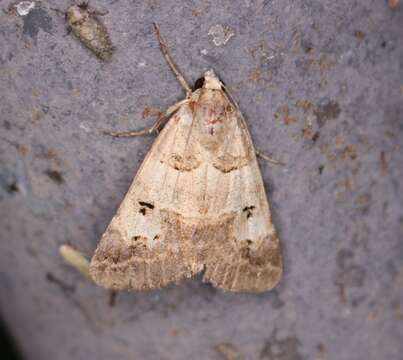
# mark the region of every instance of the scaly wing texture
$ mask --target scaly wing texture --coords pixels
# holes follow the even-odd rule
[[[194,168],[200,165],[201,161],[195,152],[188,151],[192,126],[192,115],[187,105],[183,105],[179,110],[170,120],[156,140],[140,168],[132,184],[112,221],[103,235],[91,261],[90,272],[92,279],[98,284],[105,287],[115,289],[147,289],[161,287],[171,282],[175,282],[185,277],[189,277],[202,269],[195,261],[194,249],[190,244],[191,234],[183,227],[178,214],[184,212],[182,208],[177,212],[172,209],[173,203],[177,202],[175,188],[181,171],[189,172]]]
[[[221,152],[213,162],[212,168],[220,173],[208,181],[215,187],[211,191],[211,204],[209,212],[222,219],[225,224],[225,235],[217,232],[210,236],[210,227],[206,228],[204,237],[208,250],[208,256],[201,260],[205,265],[204,281],[210,282],[215,286],[229,291],[260,292],[273,288],[279,281],[282,275],[282,261],[278,238],[271,220],[270,210],[252,142],[244,121],[240,112],[236,111],[233,116],[235,116],[233,129],[229,132]],[[214,194],[221,194],[226,196],[214,196]]]

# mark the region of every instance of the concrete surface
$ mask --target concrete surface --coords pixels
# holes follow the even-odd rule
[[[110,12],[102,18],[117,49],[110,63],[102,63],[65,30],[64,19],[45,2],[39,3],[25,16],[0,11],[0,197],[1,201],[0,284],[0,312],[27,359],[226,359],[233,350],[239,359],[280,360],[357,360],[402,359],[403,347],[403,152],[403,46],[402,41],[403,5],[391,10],[386,1],[308,0],[165,1],[94,0],[91,5]],[[119,294],[113,307],[110,303],[110,293],[89,283],[60,259],[57,247],[65,241],[91,254],[152,142],[153,136],[124,140],[101,135],[101,129],[139,129],[155,121],[142,115],[147,106],[163,110],[185,95],[162,58],[151,24],[156,21],[160,26],[176,63],[191,83],[211,66],[220,75],[242,107],[257,148],[286,163],[285,167],[260,162],[286,261],[284,279],[274,291],[260,295],[236,295],[223,293],[195,279],[156,292]],[[50,6],[64,9],[72,2],[57,0]],[[7,8],[12,2],[1,0],[1,8]]]

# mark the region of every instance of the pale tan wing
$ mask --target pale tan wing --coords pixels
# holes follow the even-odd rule
[[[204,280],[227,290],[258,292],[273,288],[281,277],[282,267],[278,241],[272,224],[264,188],[251,140],[241,115],[238,111],[234,112],[230,128],[222,145],[216,152],[206,152],[200,144],[197,131],[192,131],[194,126],[192,111],[186,103],[170,121],[157,139],[142,165],[117,213],[103,236],[92,260],[90,272],[95,282],[106,287],[118,289],[146,289],[160,287],[184,277],[189,277],[205,268]]]
[[[220,225],[221,231],[214,230],[213,235],[209,234],[209,228],[205,229],[204,237],[208,254],[199,260],[205,265],[205,272],[203,280],[210,282],[215,286],[229,291],[260,292],[272,289],[280,281],[282,274],[282,259],[278,239],[272,221],[264,186],[251,139],[244,120],[238,109],[233,115],[237,118],[233,129],[229,132],[221,152],[213,162],[212,168],[221,172],[211,181],[215,188],[210,192],[218,194],[211,202],[209,213],[217,215],[215,223]]]
[[[193,248],[189,243],[191,228],[185,229],[179,220],[181,208],[187,204],[179,204],[179,212],[175,211],[174,205],[183,200],[175,196],[180,172],[190,172],[201,165],[197,151],[191,151],[192,114],[187,104],[183,104],[170,120],[157,138],[142,164],[116,214],[101,239],[91,261],[90,274],[95,283],[108,288],[117,289],[148,289],[161,287],[172,282],[176,282],[185,277],[189,277],[202,269],[194,260]]]

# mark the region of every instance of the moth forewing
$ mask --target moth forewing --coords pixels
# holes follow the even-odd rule
[[[227,115],[234,120],[228,122],[234,124],[232,131],[228,130],[226,136],[226,144],[222,145],[225,161],[221,170],[220,178],[231,177],[233,185],[229,189],[226,203],[227,207],[221,211],[228,213],[232,212],[237,213],[233,224],[232,233],[227,234],[229,240],[216,239],[218,243],[227,242],[232,245],[225,248],[222,254],[218,251],[214,252],[215,258],[211,258],[204,275],[204,280],[212,282],[216,286],[233,291],[261,292],[273,288],[282,277],[282,262],[278,239],[273,225],[262,179],[256,158],[253,144],[244,119],[237,105],[226,89],[224,107],[232,105],[236,108]],[[218,187],[217,192],[222,189]]]
[[[174,193],[174,158],[170,157],[174,148],[181,148],[186,142],[186,129],[190,124],[184,113],[186,109],[181,107],[176,114],[172,117],[158,136],[139,169],[129,190],[102,238],[91,261],[90,274],[96,283],[107,288],[120,289],[147,289],[159,287],[192,275],[195,271],[189,264],[189,254],[179,239],[174,238],[177,232],[170,228],[170,223],[175,222],[175,212],[169,211]],[[144,206],[145,203],[152,206]]]

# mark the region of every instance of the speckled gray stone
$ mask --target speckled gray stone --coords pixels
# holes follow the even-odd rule
[[[42,1],[26,17],[0,11],[0,237],[0,312],[28,360],[135,359],[222,359],[216,346],[230,343],[246,360],[361,360],[401,360],[403,351],[403,139],[403,6],[390,10],[386,1],[308,0],[160,1],[94,0],[93,7],[110,12],[102,17],[116,48],[111,62],[103,63],[66,31],[63,17]],[[260,295],[225,294],[195,279],[157,291],[119,294],[113,307],[109,305],[110,293],[89,283],[58,257],[58,246],[66,241],[90,256],[154,138],[115,139],[102,135],[102,129],[118,130],[139,129],[155,121],[142,115],[146,106],[163,110],[185,96],[161,55],[151,22],[158,22],[176,63],[190,83],[195,81],[206,69],[214,68],[241,106],[257,148],[286,163],[283,167],[260,162],[283,249],[285,274],[276,290]],[[216,24],[227,26],[236,33],[224,46],[216,47],[207,31]],[[66,9],[72,2],[57,0],[51,6]],[[0,5],[5,8],[11,3],[3,0]]]

